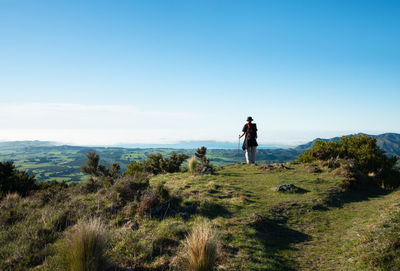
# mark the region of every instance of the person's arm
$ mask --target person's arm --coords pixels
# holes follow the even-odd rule
[[[244,136],[247,130],[247,126],[245,124],[242,130],[242,134],[239,135],[239,139]]]

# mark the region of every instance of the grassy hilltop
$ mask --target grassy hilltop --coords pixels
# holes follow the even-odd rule
[[[149,180],[152,188],[161,182],[165,182],[165,187],[176,201],[160,215],[138,217],[134,201],[124,203],[109,197],[104,189],[92,193],[83,191],[80,184],[64,188],[55,186],[47,191],[40,191],[22,199],[5,199],[1,202],[0,231],[0,270],[64,270],[61,252],[73,225],[83,217],[100,217],[111,235],[111,240],[106,249],[107,258],[110,263],[121,268],[137,267],[141,270],[168,270],[173,259],[183,249],[181,243],[194,224],[201,219],[208,219],[214,224],[221,243],[218,270],[371,270],[375,269],[390,270],[394,263],[399,263],[399,255],[392,250],[390,242],[399,245],[400,197],[399,191],[391,193],[381,190],[340,195],[336,191],[343,178],[332,173],[331,169],[317,166],[322,171],[314,174],[315,168],[301,164],[287,164],[282,167],[268,169],[262,167],[242,165],[231,165],[218,170],[216,176],[193,176],[188,173],[178,173],[158,175]],[[277,192],[272,189],[277,186],[290,183],[304,189],[303,193]]]
[[[224,270],[396,270],[400,264],[400,208],[399,173],[391,168],[396,160],[386,158],[373,139],[360,137],[351,139],[344,138],[335,143],[318,142],[294,162],[258,165],[234,164],[216,168],[213,175],[201,175],[194,165],[189,163],[191,171],[170,173],[165,172],[176,170],[184,157],[178,155],[167,158],[155,155],[144,162],[132,163],[125,175],[118,172],[117,167],[108,168],[98,163],[98,157],[92,153],[82,170],[91,175],[86,182],[69,184],[56,182],[39,184],[29,190],[20,190],[32,184],[32,178],[6,164],[2,164],[2,185],[9,185],[9,191],[21,191],[3,195],[0,204],[0,270]],[[11,186],[6,180],[16,182],[21,179],[26,186]]]

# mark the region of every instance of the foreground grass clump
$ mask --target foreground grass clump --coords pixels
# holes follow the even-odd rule
[[[195,174],[199,172],[200,165],[199,164],[196,159],[196,156],[192,156],[188,161],[188,165],[189,171],[191,174]]]
[[[218,256],[218,243],[217,239],[216,234],[211,224],[203,221],[196,225],[194,227],[192,231],[186,238],[184,242],[184,252],[183,257],[186,264],[187,270],[194,271],[209,271],[214,270]]]
[[[21,198],[19,194],[15,192],[13,193],[9,193],[3,198],[4,204],[3,204],[5,208],[9,208],[15,205]]]
[[[107,264],[107,260],[104,255],[107,246],[108,236],[107,231],[103,223],[98,219],[92,219],[88,220],[81,220],[71,232],[67,238],[66,249],[64,253],[66,253],[65,257],[68,268],[72,271],[84,271],[93,270],[91,271],[103,270]]]

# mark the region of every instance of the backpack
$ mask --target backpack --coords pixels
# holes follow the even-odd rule
[[[247,126],[248,130],[247,128],[246,137],[249,139],[256,139],[257,137],[257,129],[256,124],[249,124],[248,122]]]

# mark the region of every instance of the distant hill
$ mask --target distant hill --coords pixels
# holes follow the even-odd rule
[[[396,155],[400,157],[400,134],[391,133],[388,133],[377,136],[377,140],[378,146],[385,150],[387,154],[392,155]]]
[[[12,141],[0,142],[0,149],[3,148],[18,147],[16,148],[29,147],[33,147],[48,146],[52,146],[56,145],[56,143],[48,141],[43,141],[35,140],[33,141]]]

